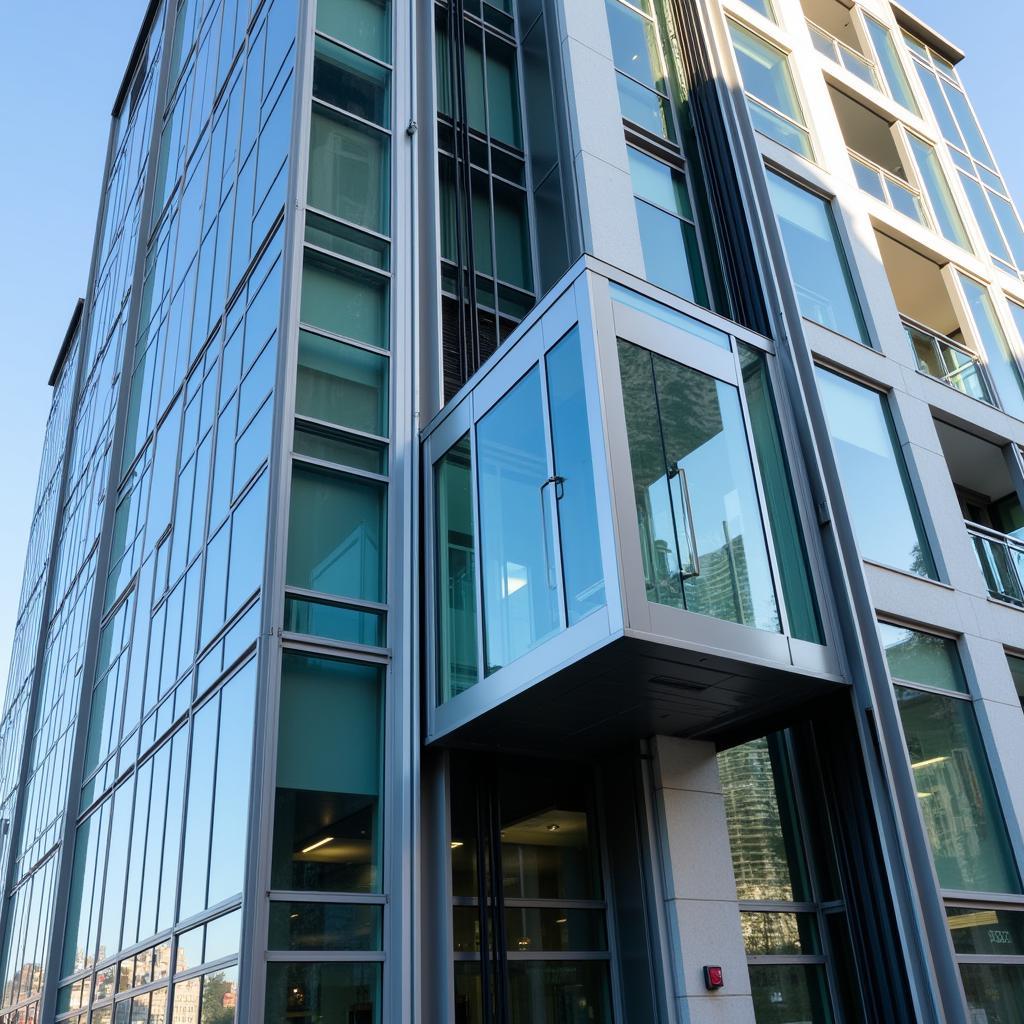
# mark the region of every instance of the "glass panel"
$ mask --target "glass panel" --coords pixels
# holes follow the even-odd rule
[[[625,342],[619,342],[620,366],[648,599],[764,629],[778,630],[780,625],[737,389]]]
[[[332,36],[386,62],[390,60],[390,4],[384,0],[318,0],[316,7],[316,29]]]
[[[692,220],[693,216],[684,174],[632,147],[627,147],[627,151],[633,188],[635,195],[681,218]]]
[[[361,262],[378,269],[387,270],[390,264],[390,249],[389,242],[358,229],[307,210],[306,219],[305,241],[318,247],[327,249],[338,255]]]
[[[890,673],[894,679],[931,686],[955,692],[967,693],[967,686],[955,641],[950,639],[887,623],[879,623],[878,628],[885,652]]]
[[[658,136],[675,142],[675,133],[669,101],[664,97],[648,89],[619,72],[616,76],[621,112],[623,118]]]
[[[516,149],[522,149],[522,141],[515,57],[515,49],[498,41],[496,37],[488,34],[486,46],[486,81],[488,112],[488,128],[490,136]]]
[[[310,205],[358,225],[385,234],[389,232],[389,138],[379,131],[361,124],[343,115],[314,104],[311,116],[311,128],[307,199]]]
[[[993,257],[1006,263],[1010,263],[1010,254],[991,209],[986,199],[986,192],[975,178],[961,171],[960,178],[990,253]]]
[[[967,149],[975,159],[991,167],[996,165],[982,134],[981,130],[964,93],[947,81],[943,80],[942,86],[960,130],[967,144]]]
[[[760,133],[808,159],[814,159],[809,134],[806,129],[794,124],[755,99],[748,97],[747,107],[754,129]]]
[[[306,324],[374,346],[388,348],[388,279],[351,265],[307,252],[303,264],[300,318]]]
[[[556,573],[554,562],[548,460],[539,372],[535,367],[481,419],[477,427],[477,451],[483,584],[486,673],[490,674],[530,650],[560,627]]]
[[[819,367],[817,377],[832,443],[861,554],[864,558],[918,575],[936,578],[935,568],[888,408],[882,395]]]
[[[389,434],[389,410],[388,393],[389,361],[386,357],[300,329],[295,404],[297,414],[381,436]]]
[[[543,951],[607,951],[607,941],[604,910],[567,909],[563,908],[524,908],[504,907],[506,927],[506,948],[510,951],[536,952]]]
[[[888,176],[885,180],[889,202],[893,209],[922,224],[928,226],[920,196],[908,187]]]
[[[435,469],[435,486],[437,497],[438,645],[439,699],[442,703],[475,684],[478,678],[477,635],[477,606],[470,437],[467,433],[437,463]]]
[[[698,320],[615,282],[610,282],[610,293],[614,300],[678,328],[691,336],[708,342],[726,351],[731,351],[732,347],[729,335]]]
[[[956,954],[985,955],[1007,955],[1024,956],[1024,913],[1010,909],[994,908],[950,908],[946,912]]]
[[[385,485],[297,464],[293,466],[289,524],[286,581],[288,585],[332,595],[372,601],[384,601],[385,543]]]
[[[1008,654],[1007,659],[1015,688],[1023,707],[1024,705],[1024,657]]]
[[[510,1023],[515,1024],[534,1024],[539,1021],[579,1020],[592,1024],[612,1024],[609,976],[609,964],[605,961],[509,961],[508,966]]]
[[[343,892],[378,892],[380,885],[380,793],[382,766],[381,670],[375,666],[289,653],[283,654],[271,885],[274,889]]]
[[[865,22],[874,47],[877,59],[891,96],[904,107],[917,114],[919,110],[895,44],[888,29],[883,25],[865,14]]]
[[[1001,1024],[1024,1020],[1024,966],[1014,965],[960,964],[960,970],[971,1020],[988,1024]]]
[[[858,188],[882,202],[887,202],[887,198],[880,172],[873,167],[863,162],[854,154],[850,153],[850,158]]]
[[[870,344],[848,264],[829,203],[777,174],[768,174],[768,181],[774,209],[779,222],[790,270],[794,280],[802,316],[863,344]]]
[[[824,965],[809,964],[775,965],[751,964],[749,970],[754,1006],[754,1014],[757,1024],[831,1024],[833,1017],[829,1001]]]
[[[986,354],[989,372],[995,383],[1002,406],[1009,413],[1019,418],[1024,418],[1024,381],[1007,338],[1000,324],[991,297],[984,286],[960,273],[960,279]]]
[[[971,251],[969,240],[961,217],[957,208],[934,147],[910,133],[906,135],[916,161],[920,176],[931,203],[932,209],[941,232],[944,237],[965,249]]]
[[[747,956],[762,955],[774,956],[783,955],[817,955],[821,953],[821,944],[815,915],[810,913],[767,912],[741,912],[741,924]]]
[[[729,27],[740,71],[746,91],[774,110],[780,112],[798,125],[804,126],[804,118],[786,54],[755,34],[731,21]],[[792,145],[788,140],[778,139],[785,145]]]
[[[944,93],[934,72],[929,68],[915,61],[919,77],[923,85],[937,122],[945,140],[959,149],[967,149],[948,104]]]
[[[378,905],[354,904],[335,904],[319,902],[275,902],[270,903],[269,941],[268,948],[272,950],[327,950],[334,951],[355,950],[382,950],[382,937],[383,907]]]
[[[337,436],[329,431],[297,424],[293,439],[293,449],[295,453],[338,465],[382,474],[387,472],[387,451],[384,444],[369,440]]]
[[[745,4],[772,21],[777,20],[770,0],[745,0]]]
[[[389,72],[377,64],[318,36],[315,41],[313,97],[386,128],[390,117],[389,90]]]
[[[607,14],[612,46],[614,67],[651,89],[666,95],[667,91],[658,53],[658,43],[654,25],[650,19],[631,9],[616,0],[606,0],[605,8]]]
[[[789,901],[810,899],[810,892],[791,793],[785,785],[778,786],[769,737],[762,738],[718,753],[718,764],[725,802],[725,808],[738,897],[742,900],[771,901]]]
[[[530,248],[526,194],[519,189],[493,181],[495,247],[498,279],[520,288],[532,289],[532,264]]]
[[[283,630],[347,642],[380,647],[385,646],[385,619],[383,613],[342,606],[325,601],[286,596]]]
[[[1024,267],[1024,232],[1013,206],[1007,199],[986,189],[987,197],[1010,248],[1013,259],[1017,267]]]
[[[791,474],[785,458],[765,355],[750,347],[739,345],[745,395],[772,534],[791,636],[814,643],[825,643],[816,596],[813,589],[807,552],[795,499]]]
[[[550,350],[546,358],[548,396],[555,474],[562,478],[556,488],[563,579],[568,623],[573,624],[605,604],[604,579],[594,480],[594,457],[591,449],[586,387],[578,326]]]
[[[1020,884],[1000,807],[971,702],[902,687],[895,687],[920,807],[926,826],[940,885],[946,889],[992,892],[1020,892]]]
[[[265,1024],[290,1024],[297,1021],[310,1024],[381,1024],[381,981],[382,965],[378,963],[365,964],[341,962],[329,963],[272,963],[267,964],[267,992]]]
[[[647,278],[651,283],[706,307],[709,302],[702,269],[696,231],[692,223],[674,217],[638,198],[635,203]]]

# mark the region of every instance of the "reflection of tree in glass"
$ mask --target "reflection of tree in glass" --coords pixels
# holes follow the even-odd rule
[[[204,976],[201,1018],[202,1024],[234,1024],[237,1000],[237,991],[235,981],[228,978],[224,972]]]

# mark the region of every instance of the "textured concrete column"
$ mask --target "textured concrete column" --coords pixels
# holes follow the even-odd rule
[[[753,1024],[754,1016],[728,837],[724,801],[713,744],[658,736],[654,742],[653,782],[662,868],[663,901],[672,945],[672,976],[676,1008],[681,1024]],[[705,990],[703,965],[719,965],[723,967],[725,986],[714,993]]]

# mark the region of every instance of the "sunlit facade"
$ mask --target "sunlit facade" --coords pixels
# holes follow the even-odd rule
[[[434,0],[152,0],[115,104],[89,281],[59,348],[0,736],[0,1024],[436,1024],[816,1024],[1024,1021],[1024,373],[1024,229],[957,70],[959,49],[889,0]]]

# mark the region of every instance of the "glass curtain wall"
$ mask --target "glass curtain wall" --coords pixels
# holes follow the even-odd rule
[[[928,834],[940,887],[946,890],[986,892],[1019,893],[1021,884],[981,735],[979,731],[956,643],[950,639],[887,623],[878,624],[900,712],[920,808]]]
[[[803,794],[798,789],[787,734],[775,733],[719,753],[718,761],[756,1020],[759,1024],[831,1024],[836,1018],[852,1021],[863,1018],[852,968],[849,925],[831,848],[824,837],[809,845],[811,826],[827,832],[827,819],[822,816],[810,824],[806,819]],[[816,793],[806,797],[819,803]]]
[[[671,12],[661,0],[606,0],[605,7],[608,19],[616,77],[647,279],[652,283],[706,307],[727,310],[717,265],[713,260],[714,239],[702,239],[696,210],[705,210],[699,158],[685,93],[683,66]]]
[[[99,638],[93,676],[86,684],[89,717],[76,831],[57,1007],[61,1020],[107,1020],[158,1021],[195,1007],[235,1005],[246,847],[264,543],[266,534],[268,463],[281,295],[281,252],[294,77],[295,3],[180,2],[171,14],[166,93],[156,110],[159,134],[151,215],[139,228],[140,200],[121,237],[144,257],[142,294],[123,306],[121,331],[130,337],[128,414],[122,449],[114,455],[115,503],[108,560],[99,578]],[[149,152],[149,125],[140,125],[134,160]],[[107,263],[102,255],[97,291],[107,286]]]
[[[392,10],[388,0],[317,0],[311,45],[313,66],[300,299],[285,572],[284,641],[276,740],[265,1021],[269,1024],[298,1019],[380,1022],[382,1011],[384,885],[383,870],[383,763],[387,628],[387,536],[392,414],[391,381]]]
[[[912,61],[954,163],[991,257],[1000,268],[1015,276],[1024,273],[1024,229],[994,158],[954,67],[929,47],[908,33],[904,33],[904,39],[911,53]]]
[[[524,110],[520,32],[525,28],[513,0],[435,0],[435,17],[439,200],[443,347],[445,355],[445,398],[449,398],[509,334],[535,302],[537,293],[533,241],[534,232]]]

